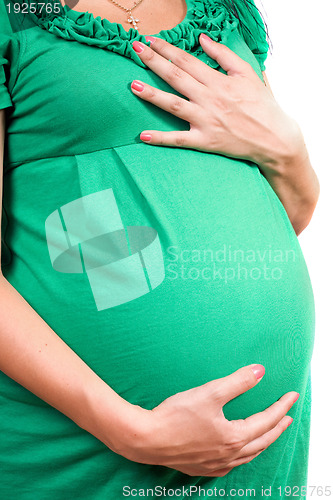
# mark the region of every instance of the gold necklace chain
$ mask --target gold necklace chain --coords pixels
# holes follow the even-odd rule
[[[143,0],[139,0],[134,2],[134,6],[130,8],[126,8],[114,0],[109,0],[109,1],[129,14],[129,16],[127,20],[127,22],[131,24],[134,29],[138,30],[137,23],[141,21],[140,20],[133,17],[132,12]]]

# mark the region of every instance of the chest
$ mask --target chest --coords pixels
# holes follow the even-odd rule
[[[142,130],[149,129],[168,131],[188,129],[188,123],[135,96],[130,89],[131,81],[138,79],[159,89],[176,94],[178,93],[151,70],[138,64],[131,56],[132,47],[130,39],[115,34],[111,29],[93,34],[101,26],[96,24],[92,28],[89,22],[81,26],[78,22],[72,39],[65,39],[37,26],[25,31],[27,49],[21,56],[21,68],[11,92],[14,104],[8,122],[8,150],[12,161],[18,162],[36,158],[36,154],[41,158],[82,153],[129,144],[140,143],[139,135]],[[260,69],[256,59],[237,30],[228,31],[228,37],[223,39],[229,48],[251,64],[259,74]],[[207,56],[204,52],[196,53],[198,47],[194,44],[186,50],[206,62]],[[223,71],[218,65],[210,71]],[[175,44],[181,46],[182,40],[176,40]]]
[[[154,0],[154,2],[147,0],[137,0],[137,2],[125,0],[118,2],[113,2],[113,0],[101,0],[97,2],[90,0],[78,0],[73,8],[74,10],[82,12],[88,11],[92,13],[95,17],[99,16],[103,19],[108,19],[109,21],[118,23],[127,31],[136,24],[140,34],[155,34],[163,30],[172,28],[180,23],[186,15],[187,9],[187,5],[186,0]],[[130,22],[128,21],[132,13],[133,17]],[[133,7],[130,12],[124,10]],[[64,5],[64,0],[62,0],[62,4]]]

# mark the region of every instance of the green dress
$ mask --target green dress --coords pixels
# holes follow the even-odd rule
[[[292,487],[296,499],[307,481],[311,399],[310,367],[314,338],[314,302],[308,272],[297,238],[282,203],[254,163],[191,149],[155,146],[140,142],[139,135],[143,129],[186,130],[189,124],[137,97],[129,89],[134,78],[170,92],[177,93],[143,64],[130,43],[135,39],[145,41],[133,28],[126,32],[121,25],[65,7],[58,15],[53,12],[8,17],[1,4],[0,72],[0,107],[6,110],[6,146],[4,164],[2,236],[2,268],[4,276],[63,340],[115,391],[132,403],[150,410],[171,395],[227,375],[246,365],[260,362],[267,370],[261,383],[228,403],[223,409],[227,419],[242,419],[265,409],[288,391],[298,391],[301,396],[289,413],[295,421],[270,447],[249,463],[238,466],[223,478],[192,477],[166,467],[135,463],[117,454],[57,410],[0,372],[0,497],[7,500],[121,499],[129,495],[130,487],[157,499],[165,487],[165,494],[187,499],[190,486],[192,498],[199,498],[199,486],[208,494],[224,491],[236,498],[243,498],[242,490],[253,488],[261,498],[261,488],[271,488],[271,499],[285,498],[285,488]],[[187,0],[187,17],[174,28],[156,34],[208,63],[214,70],[223,70],[201,50],[198,40],[201,31],[225,44],[251,64],[261,79],[268,48],[261,19],[253,6],[254,18],[240,8],[240,22],[223,3],[213,0]]]

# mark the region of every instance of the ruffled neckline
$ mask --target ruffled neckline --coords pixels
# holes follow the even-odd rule
[[[126,31],[122,25],[94,15],[88,11],[80,12],[70,9],[66,4],[63,8],[59,1],[60,13],[48,12],[44,11],[33,17],[36,24],[57,36],[65,39],[75,41],[118,53],[133,60],[139,66],[146,67],[132,47],[132,42],[136,40],[146,43],[145,36],[140,34],[133,27]],[[168,42],[194,55],[215,69],[220,65],[204,52],[199,42],[200,33],[206,33],[214,40],[225,44],[230,33],[238,27],[239,20],[224,6],[217,0],[186,0],[187,6],[187,12],[185,18],[177,25],[170,29],[162,30],[153,36],[163,38]]]

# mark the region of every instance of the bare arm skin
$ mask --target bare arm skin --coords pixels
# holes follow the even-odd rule
[[[136,407],[127,402],[118,395],[79,358],[46,323],[6,279],[0,271],[0,369],[10,377],[36,395],[66,415],[78,425],[89,432],[116,451],[121,444],[121,436],[133,434],[133,411]],[[5,120],[4,111],[0,109],[0,192],[2,200],[2,184],[4,133]]]
[[[288,157],[272,163],[272,169],[266,169],[263,173],[283,204],[296,233],[298,235],[306,228],[311,219],[317,203],[320,191],[319,181],[311,164],[308,152],[304,142],[303,135],[299,132],[302,139],[299,143],[298,149]],[[267,88],[273,93],[268,81],[266,73],[263,71],[263,77]]]

